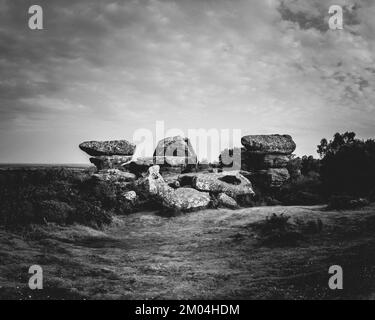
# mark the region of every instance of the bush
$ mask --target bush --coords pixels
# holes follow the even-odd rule
[[[53,222],[61,224],[65,224],[74,211],[74,209],[66,203],[64,202],[53,200],[45,200],[38,204],[36,209],[39,222]]]
[[[288,205],[315,205],[324,203],[327,200],[322,192],[322,183],[318,173],[314,173],[310,172],[309,176],[301,176],[297,179],[293,181],[290,181],[281,187],[277,195],[277,199],[279,199],[283,204]]]
[[[296,228],[289,222],[290,217],[283,214],[278,215],[274,213],[263,221],[253,224],[252,226],[259,234],[261,244],[265,245],[276,246],[293,246],[297,245],[299,241],[304,239],[303,234],[294,229]]]
[[[92,178],[91,172],[62,169],[36,169],[32,170],[22,169],[15,170],[0,171],[0,225],[26,225],[32,223],[38,223],[53,222],[61,224],[76,222],[92,226],[100,226],[111,221],[112,214],[125,214],[134,211],[136,203],[130,203],[122,196],[132,185],[112,181],[101,181]]]

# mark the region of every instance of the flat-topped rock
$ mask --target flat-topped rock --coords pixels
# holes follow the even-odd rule
[[[113,140],[111,141],[87,141],[80,144],[79,148],[91,156],[106,156],[121,155],[125,155],[129,156],[134,154],[136,146],[132,143],[126,140]]]
[[[295,143],[290,135],[282,135],[274,134],[272,135],[250,135],[242,137],[241,142],[248,152],[249,151],[256,153],[283,154],[289,154],[293,153],[296,148],[296,144]]]

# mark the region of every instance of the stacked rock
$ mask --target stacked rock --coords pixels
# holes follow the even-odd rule
[[[133,155],[135,151],[136,146],[133,144],[125,140],[114,140],[112,141],[87,141],[80,144],[79,148],[91,156],[90,161],[92,163],[96,166],[98,170],[111,169],[120,169],[121,171],[123,165],[131,160]]]
[[[252,179],[255,184],[261,187],[270,188],[278,188],[287,181],[290,177],[287,167],[292,154],[296,147],[295,143],[290,135],[250,135],[242,137],[241,142],[244,147],[241,150],[241,169],[252,173]]]
[[[197,164],[197,156],[188,138],[186,138],[179,136],[172,137],[168,137],[159,141],[153,155],[153,161],[155,165],[160,165],[160,172],[181,173],[190,169],[196,168]]]

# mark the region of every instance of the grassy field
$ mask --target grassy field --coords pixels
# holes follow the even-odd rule
[[[360,210],[339,212],[327,211],[322,207],[309,207],[264,207],[234,210],[207,210],[174,217],[164,217],[152,212],[144,212],[118,218],[109,226],[99,231],[78,225],[66,227],[51,225],[34,227],[16,231],[0,229],[0,299],[341,299],[345,298],[368,299],[375,297],[375,205]],[[328,288],[328,267],[335,264],[341,265],[344,271],[344,290],[334,292]],[[28,290],[28,267],[34,264],[42,265],[44,274],[44,289],[37,291]],[[273,225],[267,218],[274,213],[290,216],[290,220],[281,221],[281,226]]]

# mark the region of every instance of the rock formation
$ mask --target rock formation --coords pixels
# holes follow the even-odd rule
[[[165,171],[175,173],[180,173],[189,169],[197,167],[197,157],[193,148],[188,138],[186,138],[179,136],[175,136],[173,137],[168,137],[159,141],[159,142],[153,154],[154,158],[154,164],[159,165],[162,172]]]
[[[151,194],[157,202],[158,202],[165,208],[170,210],[185,211],[197,210],[206,208],[212,200],[207,192],[203,192],[190,188],[180,188],[174,189],[167,184],[159,173],[160,167],[156,165],[149,168],[147,176],[139,181],[138,184],[143,191]]]
[[[79,148],[91,156],[90,161],[92,163],[96,166],[98,170],[113,169],[122,169],[123,164],[130,162],[135,151],[136,146],[133,144],[125,140],[114,140],[112,141],[90,141],[84,142],[79,145]]]
[[[252,173],[252,179],[256,186],[267,188],[277,188],[283,185],[290,177],[288,170],[286,168],[290,159],[291,155],[297,146],[290,135],[250,135],[242,137],[241,142],[244,146],[241,150],[241,168]]]
[[[230,197],[235,199],[241,196],[248,195],[253,195],[254,193],[251,182],[241,174],[237,171],[225,171],[227,172],[215,173],[193,173],[182,175],[179,178],[180,186],[189,185],[198,190],[212,193],[217,194],[224,193]]]

